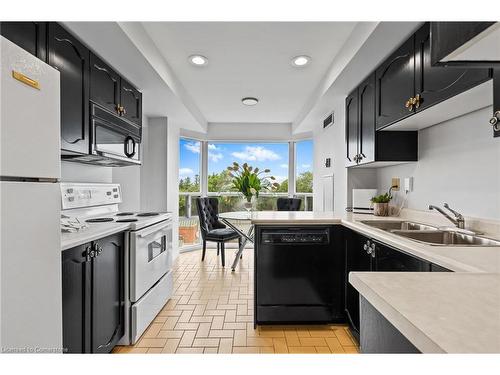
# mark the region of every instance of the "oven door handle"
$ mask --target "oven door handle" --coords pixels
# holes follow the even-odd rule
[[[157,241],[154,241],[149,244],[148,248],[148,262],[150,262],[167,250],[167,242],[166,235],[161,236],[161,243]]]

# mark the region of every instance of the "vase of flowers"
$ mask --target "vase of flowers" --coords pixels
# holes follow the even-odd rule
[[[386,193],[376,196],[372,197],[371,200],[374,209],[373,214],[376,216],[389,216],[389,203],[392,198],[393,197],[389,194],[391,193]]]
[[[251,211],[253,208],[253,197],[258,198],[261,191],[265,190],[270,191],[274,191],[279,188],[279,183],[275,182],[275,177],[270,175],[269,174],[271,170],[267,169],[260,171],[259,168],[254,168],[246,163],[240,166],[237,162],[233,162],[233,165],[227,167],[229,174],[232,178],[232,189],[241,193],[245,200],[244,207],[247,211]]]

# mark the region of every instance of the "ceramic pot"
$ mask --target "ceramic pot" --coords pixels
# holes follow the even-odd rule
[[[373,209],[374,207],[373,214],[376,216],[389,216],[389,203],[373,203]]]

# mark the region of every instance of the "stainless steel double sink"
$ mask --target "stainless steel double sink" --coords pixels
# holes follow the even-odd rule
[[[500,241],[476,235],[464,230],[456,229],[442,229],[434,226],[408,221],[400,221],[382,220],[376,221],[367,220],[359,222],[369,226],[387,231],[399,236],[423,243],[435,246],[475,246],[479,247],[484,246],[500,246]]]

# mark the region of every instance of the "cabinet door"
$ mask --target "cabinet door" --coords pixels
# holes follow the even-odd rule
[[[363,247],[368,239],[348,229],[345,234],[345,266],[345,309],[351,326],[355,331],[359,332],[359,294],[355,288],[348,281],[350,271],[371,271],[372,267],[372,257],[364,251]]]
[[[379,272],[430,272],[430,263],[405,253],[384,245],[377,244],[376,249],[376,264],[375,269]]]
[[[33,55],[46,62],[46,34],[47,22],[1,22],[0,26],[1,30],[1,35]]]
[[[121,81],[120,104],[123,108],[123,112],[122,116],[140,126],[141,126],[142,122],[142,93],[140,92],[132,85],[124,79],[122,77]]]
[[[495,68],[493,75],[494,75],[493,82],[493,110],[494,116],[496,116],[500,121],[500,68],[496,69]],[[500,137],[500,130],[497,130],[496,131],[494,127],[494,137]],[[500,126],[496,126],[499,128],[500,129]]]
[[[356,88],[346,99],[346,115],[345,124],[347,156],[347,166],[358,164],[356,161],[358,153],[358,131],[359,127],[358,118],[358,91]]]
[[[400,47],[383,63],[376,69],[376,125],[378,130],[412,114],[414,112],[405,107],[406,101],[414,96],[414,74],[415,70],[414,47],[414,38],[413,36]]]
[[[48,54],[48,63],[60,72],[61,118],[61,148],[67,151],[81,153],[85,154],[89,152],[89,107],[88,103],[89,95],[89,50],[73,36],[57,23],[49,23]]]
[[[375,161],[375,75],[373,74],[363,82],[358,88],[359,96],[359,103],[358,101],[359,109],[359,144],[360,164]]]
[[[118,107],[119,107],[120,91],[120,76],[110,67],[94,54],[90,52],[90,100],[113,113],[119,114]]]
[[[119,233],[94,242],[94,249],[99,249],[98,254],[92,261],[92,353],[106,353],[110,352],[124,333],[124,258],[123,233]]]
[[[420,96],[419,107],[415,110],[420,111],[444,100],[448,99],[473,87],[491,78],[490,69],[468,69],[457,67],[431,66],[430,36],[429,24],[425,24],[415,35],[415,62],[416,66],[415,81],[415,93]]]
[[[63,305],[62,309],[63,313],[63,346],[66,353],[86,353],[90,352],[90,319],[91,315],[89,310],[90,286],[90,281],[89,264],[86,260],[86,252],[89,244],[62,251],[62,301]]]
[[[446,268],[433,263],[431,263],[430,266],[430,272],[454,272]]]

